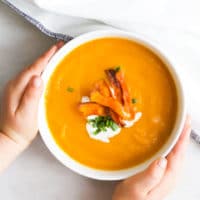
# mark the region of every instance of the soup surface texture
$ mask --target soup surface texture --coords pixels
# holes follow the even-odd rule
[[[60,62],[51,76],[47,85],[45,92],[45,101],[46,117],[49,128],[56,142],[60,148],[75,160],[85,165],[93,168],[109,170],[115,170],[128,168],[138,164],[144,161],[152,156],[161,148],[168,138],[173,128],[175,122],[177,109],[177,95],[174,82],[164,63],[152,52],[140,44],[125,39],[117,38],[104,38],[91,41],[80,46],[74,50]],[[104,70],[116,66],[120,66],[125,73],[125,77],[133,98],[137,99],[135,105],[138,111],[142,113],[142,118],[130,128],[122,128],[121,133],[110,139],[110,143],[105,143],[90,138],[86,130],[86,120],[79,111],[77,106],[80,101],[82,96],[88,96],[92,85],[95,81],[105,77]]]

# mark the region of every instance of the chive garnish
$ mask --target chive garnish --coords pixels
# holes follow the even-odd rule
[[[131,100],[133,104],[137,103],[137,99],[136,98],[132,98],[132,100]]]
[[[95,132],[92,133],[95,135],[97,135],[101,130],[100,129],[96,129]]]
[[[74,88],[70,87],[68,87],[67,90],[69,92],[74,92]]]
[[[115,123],[113,123],[111,127],[112,130],[115,131],[118,129],[118,125]]]
[[[115,72],[116,72],[120,71],[121,67],[120,66],[116,66],[118,67],[115,67]]]
[[[116,131],[119,127],[112,119],[110,116],[99,116],[93,119],[89,119],[88,122],[89,123],[91,124],[94,129],[95,127],[95,132],[94,130],[93,134],[96,135],[102,131],[106,132],[105,131],[108,129],[106,128],[110,128],[114,131]]]

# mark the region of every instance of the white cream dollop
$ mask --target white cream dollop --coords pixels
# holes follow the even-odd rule
[[[81,103],[86,103],[90,102],[90,98],[87,96],[82,96],[81,101]]]
[[[119,134],[121,130],[121,129],[119,126],[116,130],[112,130],[111,128],[106,128],[106,131],[101,131],[97,134],[94,134],[94,133],[96,130],[97,129],[93,127],[91,123],[87,122],[86,125],[86,129],[90,138],[101,141],[102,142],[109,143],[111,138]],[[124,128],[128,128],[132,126],[141,118],[142,114],[141,112],[137,112],[134,119],[132,120],[125,120],[123,121],[125,125]],[[87,120],[95,119],[95,118],[99,116],[95,115],[91,115],[89,116],[88,116]]]
[[[101,131],[97,134],[94,134],[95,130],[96,132],[96,128],[95,128],[90,124],[92,123],[87,122],[86,125],[86,129],[90,138],[97,140],[100,140],[102,142],[109,143],[110,141],[109,139],[119,134],[121,130],[121,129],[119,126],[115,131],[110,128],[106,128],[106,131]],[[99,116],[96,115],[92,115],[87,117],[88,120],[94,119]]]
[[[142,112],[138,112],[135,114],[135,118],[132,120],[123,120],[124,124],[125,124],[124,127],[127,128],[131,127],[132,126],[141,118],[142,114]]]

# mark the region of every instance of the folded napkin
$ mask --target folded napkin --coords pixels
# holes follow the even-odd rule
[[[34,25],[38,27],[41,31],[50,36],[61,39],[68,40],[77,35],[94,30],[113,28],[117,28],[146,35],[149,39],[154,40],[160,45],[173,61],[182,78],[184,83],[187,100],[188,111],[192,115],[194,128],[200,130],[200,94],[199,90],[200,82],[200,23],[200,0],[161,0],[93,0],[34,0],[3,0],[7,5],[23,16]]]

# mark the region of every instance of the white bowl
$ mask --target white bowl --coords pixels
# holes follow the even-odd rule
[[[174,128],[172,132],[170,137],[161,149],[153,156],[149,159],[142,163],[136,166],[127,169],[111,171],[101,170],[94,169],[84,165],[74,160],[68,155],[57,145],[52,136],[48,127],[45,114],[44,93],[43,94],[39,106],[39,130],[44,142],[54,156],[62,163],[67,167],[81,175],[95,179],[102,180],[118,180],[126,178],[139,172],[143,170],[153,161],[159,157],[163,157],[167,155],[171,150],[177,141],[180,135],[183,128],[186,115],[185,114],[185,104],[183,90],[181,82],[174,65],[172,64],[170,60],[158,47],[158,45],[151,41],[148,41],[144,36],[125,32],[121,31],[109,30],[103,31],[97,31],[84,34],[72,40],[63,46],[55,55],[51,60],[43,73],[42,78],[46,87],[48,81],[52,73],[59,63],[63,58],[77,47],[87,42],[98,38],[113,37],[123,38],[135,41],[143,45],[149,49],[153,52],[165,63],[173,78],[177,89],[178,99],[178,108],[177,117]]]

